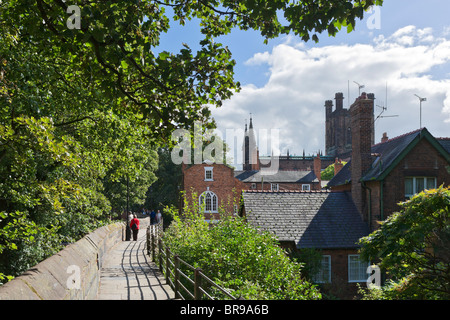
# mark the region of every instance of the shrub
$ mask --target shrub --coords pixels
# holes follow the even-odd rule
[[[234,296],[241,296],[246,299],[320,299],[321,295],[316,288],[302,277],[302,265],[289,259],[285,251],[278,246],[277,240],[272,234],[258,230],[248,225],[243,218],[223,214],[221,219],[209,225],[205,222],[195,200],[191,206],[185,211],[182,217],[175,213],[173,222],[164,235],[164,240],[174,253],[193,266],[201,268],[210,278],[232,292]]]

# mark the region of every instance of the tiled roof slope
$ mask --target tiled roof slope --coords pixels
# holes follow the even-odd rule
[[[252,170],[254,171],[235,171],[235,177],[240,180],[244,182],[250,182],[255,183],[263,181],[266,182],[279,183],[283,182],[288,183],[297,183],[318,182],[317,178],[313,171],[287,171],[279,170],[271,174],[265,174],[261,171]]]
[[[333,178],[327,183],[327,187],[330,187],[342,185],[349,183],[351,180],[351,160],[349,160]]]
[[[372,154],[376,154],[380,156],[374,157],[371,169],[367,172],[363,178],[363,180],[370,180],[378,177],[384,170],[390,166],[393,162],[413,141],[415,139],[421,134],[422,130],[417,130],[392,139],[385,142],[374,145],[371,149]]]
[[[440,145],[443,149],[443,153],[450,154],[450,138],[434,138],[425,127],[391,139],[385,142],[377,144],[372,146],[371,151],[373,155],[373,161],[371,169],[365,174],[361,180],[368,181],[376,179],[382,176],[395,162],[408,148],[421,139],[425,138],[432,142],[436,141],[436,146]],[[329,181],[328,186],[335,186],[344,184],[350,182],[351,172],[350,160],[339,172],[338,174]]]
[[[362,220],[349,194],[344,192],[326,192],[322,191],[312,192],[287,191],[281,192],[257,191],[243,191],[243,199],[248,223],[260,229],[269,231],[275,234],[279,241],[294,241],[298,248],[357,248],[358,239],[368,234],[368,227]]]
[[[449,154],[450,152],[450,138],[436,138],[436,139],[443,147]]]

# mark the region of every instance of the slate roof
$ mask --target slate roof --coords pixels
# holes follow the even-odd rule
[[[448,158],[450,158],[450,139],[446,138],[434,138],[426,128],[422,128],[388,140],[388,141],[374,145],[371,149],[371,153],[374,155],[371,169],[362,177],[363,181],[382,179],[385,174],[392,168],[401,156],[408,152],[409,148],[413,147],[416,143],[422,139],[427,139]],[[351,182],[351,161],[349,161],[340,171],[336,176],[332,178],[328,184],[328,186],[335,186],[345,184]]]
[[[315,248],[319,249],[334,248],[358,248],[357,243],[358,239],[369,234],[369,230],[359,214],[348,192],[339,192],[313,191],[309,192],[295,191],[274,192],[270,191],[244,191],[242,196],[247,222],[260,229],[269,231],[275,234],[279,241],[294,241],[298,248]]]
[[[279,170],[271,174],[263,174],[262,171],[255,170],[251,171],[235,171],[235,177],[243,182],[257,183],[262,181],[270,183],[306,183],[317,182],[319,181],[313,171],[287,171]]]
[[[443,147],[450,155],[450,138],[436,138],[436,139]]]
[[[330,187],[342,185],[349,183],[351,180],[351,160],[349,160],[333,178],[327,183],[327,187]]]

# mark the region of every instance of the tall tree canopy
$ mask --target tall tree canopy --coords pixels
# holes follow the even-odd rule
[[[2,42],[11,46],[26,45],[31,51],[47,58],[45,63],[48,67],[57,66],[59,70],[53,81],[75,82],[79,86],[97,91],[89,94],[90,99],[100,95],[118,100],[116,106],[121,110],[138,111],[154,136],[167,135],[177,125],[189,127],[196,119],[208,124],[210,112],[206,104],[220,106],[223,100],[229,98],[240,85],[233,78],[234,61],[229,50],[221,44],[214,42],[214,38],[228,33],[234,28],[258,30],[267,40],[282,34],[293,33],[305,40],[317,40],[317,34],[323,32],[333,35],[344,25],[352,31],[356,19],[363,17],[364,10],[375,4],[382,5],[382,0],[355,0],[257,1],[253,0],[239,1],[193,1],[179,0],[115,1],[11,0],[1,2],[1,14]],[[170,29],[170,20],[166,13],[168,7],[174,13],[171,18],[182,25],[188,20],[195,18],[199,19],[203,38],[200,42],[200,49],[194,53],[187,45],[177,53],[162,52],[154,55],[154,48],[158,47],[161,35]],[[80,10],[80,28],[69,29],[67,20],[72,17],[69,5],[77,5]]]
[[[137,1],[37,0],[1,0],[0,8],[0,283],[3,274],[17,274],[59,249],[62,243],[75,240],[108,218],[111,208],[123,207],[123,184],[127,176],[133,187],[133,201],[144,204],[146,188],[156,180],[157,146],[166,146],[174,128],[192,128],[195,121],[201,121],[206,128],[214,127],[209,106],[219,106],[239,88],[239,82],[232,77],[235,63],[227,47],[215,41],[217,37],[228,33],[234,28],[258,30],[267,39],[292,32],[305,40],[317,40],[317,34],[324,32],[334,35],[343,25],[351,32],[357,19],[373,4],[381,5],[382,0],[228,1],[145,0]],[[162,36],[174,22],[183,25],[189,19],[199,19],[203,36],[195,53],[187,44],[178,52],[156,52]]]

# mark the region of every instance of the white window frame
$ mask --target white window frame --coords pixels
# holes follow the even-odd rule
[[[311,188],[310,184],[302,184],[302,191],[310,191],[311,189]]]
[[[279,184],[277,183],[271,183],[271,191],[279,191]]]
[[[213,167],[204,167],[205,172],[204,177],[204,181],[214,181],[213,178]],[[208,175],[210,172],[210,177],[208,177]]]
[[[348,282],[350,283],[361,282],[366,282],[368,278],[367,269],[370,264],[369,262],[361,261],[360,256],[359,254],[349,254],[348,257]],[[356,257],[357,261],[352,260]],[[354,269],[357,268],[357,270]]]
[[[214,192],[207,190],[200,195],[199,200],[199,205],[201,209],[203,209],[204,214],[205,213],[218,213],[218,198],[216,194]]]
[[[409,198],[422,191],[428,189],[428,182],[432,180],[434,181],[434,187],[435,189],[437,185],[437,181],[436,177],[426,176],[406,176],[404,180],[405,198]],[[412,179],[412,193],[406,193],[406,180],[408,179]],[[424,179],[424,189],[422,190],[418,190],[417,178],[418,179]]]
[[[322,255],[321,264],[319,272],[313,277],[313,281],[316,283],[331,283],[331,255]]]

